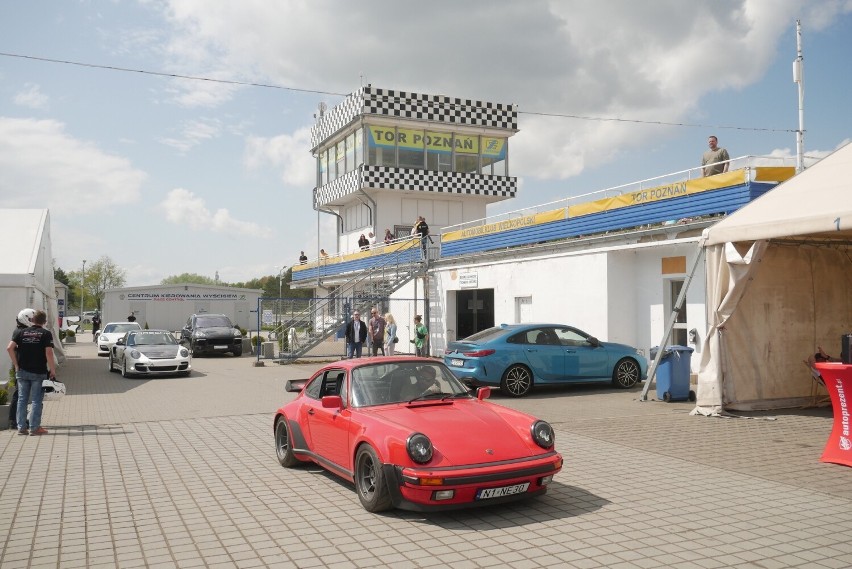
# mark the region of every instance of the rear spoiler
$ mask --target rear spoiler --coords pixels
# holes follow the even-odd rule
[[[299,380],[288,380],[285,385],[285,391],[290,392],[301,392],[309,379],[301,379]]]

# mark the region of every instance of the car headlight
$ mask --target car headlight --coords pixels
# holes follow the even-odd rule
[[[199,330],[198,330],[193,333],[194,338],[195,337],[199,337],[201,338],[206,337],[205,333],[203,331]]]
[[[419,464],[424,464],[430,461],[433,455],[433,447],[431,441],[426,435],[419,433],[415,433],[408,438],[407,443],[407,450],[409,455],[413,461]]]
[[[135,350],[131,350],[130,354],[131,358],[135,359],[139,359],[141,357],[141,353],[137,350],[133,349]]]
[[[543,448],[548,449],[554,447],[555,438],[553,429],[547,422],[540,420],[534,423],[531,428],[531,433],[533,438],[536,443]]]
[[[189,351],[185,348],[181,348],[179,351],[180,356],[185,358],[189,356]]]
[[[233,331],[233,335],[236,337],[241,337],[241,331],[239,330],[234,329]]]

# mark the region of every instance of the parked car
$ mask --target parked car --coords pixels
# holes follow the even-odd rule
[[[116,371],[116,365],[124,378],[133,375],[151,375],[178,374],[188,376],[191,372],[191,355],[188,348],[179,344],[175,337],[168,330],[131,330],[117,340],[109,355],[109,372]]]
[[[181,332],[181,342],[186,343],[195,356],[204,354],[229,352],[236,356],[242,356],[242,332],[232,324],[229,318],[223,314],[193,314],[188,320]]]
[[[134,322],[112,322],[106,324],[97,334],[98,352],[98,356],[108,356],[116,342],[120,338],[124,336],[126,332],[133,330],[138,330],[142,329],[138,323]]]
[[[82,314],[82,319],[83,323],[90,323],[92,322],[92,318],[96,313],[98,311],[84,311]]]
[[[517,397],[525,396],[537,385],[582,382],[610,382],[618,388],[631,388],[647,376],[647,359],[635,348],[627,345],[601,341],[580,329],[560,324],[504,324],[481,331],[461,340],[448,343],[444,361],[456,376],[472,386],[495,386],[508,396]]]
[[[544,494],[553,477],[561,470],[563,459],[555,449],[554,431],[547,421],[486,401],[491,388],[480,388],[475,397],[439,360],[408,356],[345,360],[324,366],[307,380],[287,381],[286,390],[300,393],[296,398],[278,409],[272,422],[277,456],[281,466],[294,467],[308,460],[353,483],[362,507],[373,513],[394,507],[417,511],[458,508],[500,503]]]

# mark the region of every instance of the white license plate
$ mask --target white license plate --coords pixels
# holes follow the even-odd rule
[[[516,494],[526,492],[529,486],[529,482],[526,483],[496,488],[481,489],[477,492],[476,499],[486,499],[502,497]]]
[[[458,367],[463,367],[464,365],[464,360],[458,359],[451,359],[450,361],[451,365]]]
[[[224,350],[228,349],[228,346],[224,345],[218,345],[214,346],[214,349],[217,349]]]

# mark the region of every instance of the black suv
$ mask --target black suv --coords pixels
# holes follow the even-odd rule
[[[212,353],[220,353],[229,352],[236,356],[242,356],[242,334],[238,327],[234,326],[226,315],[220,314],[194,314],[188,320],[181,332],[181,343],[186,343],[190,346],[193,356]]]

